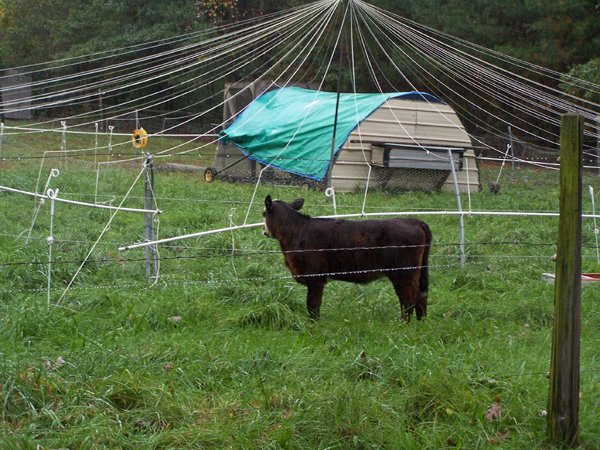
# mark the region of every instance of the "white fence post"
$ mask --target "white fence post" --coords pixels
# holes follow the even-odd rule
[[[32,219],[32,222],[26,239],[26,243],[29,243],[31,236],[33,228],[40,210],[45,201],[44,197],[37,199],[37,202]],[[50,185],[51,179],[59,176],[60,174],[59,170],[55,168],[52,168],[44,187],[42,191],[45,193],[48,189]]]
[[[95,165],[97,162],[98,144],[98,137],[99,125],[97,121],[94,125],[95,125],[95,141],[94,160]]]
[[[0,154],[2,151],[3,142],[4,128],[4,123],[0,122]]]
[[[463,213],[459,189],[457,175],[455,170],[453,157],[451,149],[448,149],[449,158],[454,185],[454,189],[458,212],[459,214],[459,223],[460,245],[460,255],[461,267],[465,268],[464,267],[465,263],[465,246],[464,223],[464,213]]]
[[[152,160],[152,156],[148,153],[144,164],[144,209],[149,209],[153,208],[155,202],[154,189],[154,176]],[[145,247],[146,273],[148,279],[156,281],[158,273],[158,265],[156,248],[156,244]],[[145,213],[145,237],[146,241],[155,241],[154,213]]]
[[[61,149],[61,158],[60,163],[62,168],[66,157],[66,132],[67,128],[66,121],[61,121],[62,130]]]
[[[595,242],[597,258],[597,262],[600,263],[600,250],[598,246],[598,236],[599,230],[597,226],[595,207],[594,190],[592,186],[589,186],[589,191],[591,199],[592,210],[594,230],[593,230],[595,238]]]
[[[47,277],[47,298],[48,306],[50,306],[51,296],[51,285],[52,263],[52,250],[54,241],[53,230],[54,225],[55,205],[55,200],[59,193],[59,189],[53,190],[48,188],[47,195],[50,200],[50,220],[49,235],[47,239],[48,245],[48,254]]]
[[[108,150],[108,160],[111,161],[112,159],[112,140],[114,127],[115,126],[112,125],[108,126],[109,135]]]

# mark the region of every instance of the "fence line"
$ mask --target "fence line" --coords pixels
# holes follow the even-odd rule
[[[102,205],[71,200],[70,200],[57,197],[53,199],[58,202],[75,205],[95,208],[112,210],[125,212],[148,213],[154,213],[152,214],[162,213],[162,210],[151,210],[135,208],[131,208],[119,207],[107,205]],[[45,195],[27,191],[12,188],[5,186],[0,186],[0,190],[15,193],[26,195],[38,198],[45,199],[50,198],[47,194]]]
[[[40,133],[63,133],[63,129],[58,129],[54,128],[44,129],[25,127],[6,126],[5,124],[4,129],[11,130],[25,131],[29,134]],[[183,137],[218,137],[218,133],[181,134],[173,133],[159,133],[148,134],[149,137],[176,137],[174,138]],[[99,134],[94,131],[83,131],[65,130],[64,132],[68,134],[92,135]],[[112,135],[131,137],[131,133],[120,133],[116,132]],[[18,135],[22,133],[6,133],[6,135]],[[103,135],[108,133],[99,133]],[[132,119],[124,119],[127,120],[134,120]]]
[[[327,252],[358,251],[362,250],[367,251],[375,248],[341,248],[339,249],[321,249],[290,251],[286,252],[277,250],[269,251],[254,251],[248,252],[230,251],[224,251],[220,254],[192,255],[161,256],[156,258],[157,261],[182,260],[195,260],[206,259],[229,258],[233,257],[238,258],[257,256],[263,256],[282,255],[288,253],[296,253]],[[17,261],[0,263],[0,268],[6,267],[43,265],[50,261],[53,265],[70,264],[79,264],[85,261],[78,259],[76,260],[55,260],[44,262],[36,260],[26,261]],[[548,255],[520,255],[498,254],[469,254],[467,259],[487,258],[542,259],[548,259]],[[98,264],[113,263],[117,264],[146,261],[146,258],[107,258],[91,259],[85,260],[86,264]],[[431,254],[430,259],[449,258],[455,258],[455,255]],[[447,245],[459,248],[459,243]],[[545,246],[554,246],[557,244],[542,244]],[[53,245],[59,242],[53,239]],[[593,259],[593,256],[588,256],[589,259]],[[388,247],[391,248],[402,248],[400,247]]]
[[[104,228],[98,237],[85,257],[84,261],[81,264],[65,288],[59,299],[57,303],[60,303],[73,283],[85,264],[85,260],[86,262],[104,235],[108,230],[113,220],[121,209],[123,204],[135,186],[137,182],[142,175],[145,171],[145,167],[139,173],[136,178],[131,185],[128,191],[122,199],[120,203],[116,209],[112,212],[110,217]],[[153,212],[144,210],[144,212]],[[100,206],[99,204],[94,206]]]
[[[384,271],[389,272],[403,270],[411,270],[420,268],[423,266],[415,266],[407,268],[400,267],[383,269],[373,269],[357,271],[352,271],[321,273],[305,275],[294,275],[288,272],[283,272],[279,275],[273,276],[229,277],[222,279],[211,278],[192,280],[183,280],[176,283],[167,283],[160,281],[151,285],[138,283],[130,283],[124,284],[114,283],[101,285],[85,286],[72,286],[70,290],[88,290],[129,288],[136,289],[148,289],[153,287],[158,289],[166,287],[178,285],[229,285],[240,282],[255,282],[264,283],[270,281],[292,280],[296,278],[309,277],[318,277],[353,274],[358,273],[380,272]],[[14,289],[2,289],[0,292],[8,293],[27,292],[37,293],[46,292],[46,288],[18,288]],[[460,268],[460,263],[428,265],[429,269]],[[487,262],[471,262],[472,265],[483,265]],[[52,292],[62,290],[62,288],[51,288]]]
[[[559,212],[538,212],[516,211],[471,211],[465,212],[448,210],[446,211],[412,211],[392,212],[360,213],[331,215],[319,216],[314,218],[351,218],[403,216],[428,216],[497,216],[520,217],[559,217]],[[256,228],[264,226],[264,222],[260,222],[204,231],[177,236],[172,237],[159,240],[131,244],[119,247],[119,251],[124,251],[147,246],[204,236],[212,234],[243,229]],[[587,218],[599,218],[600,215],[587,214],[583,214],[582,217]]]
[[[520,157],[515,159],[515,162],[524,165],[530,165],[555,171],[561,165],[556,161],[556,157]],[[183,153],[175,152],[156,154],[162,158],[175,157],[199,157],[197,156],[212,157],[216,156],[215,151],[203,151]],[[282,156],[277,160],[292,161],[319,162],[325,162],[330,160],[318,158],[308,158],[288,157]],[[12,160],[44,159],[44,156],[34,156],[29,154],[25,155],[17,155],[5,156],[1,159]],[[502,158],[479,156],[472,157],[479,161],[495,162],[500,165],[506,160]],[[46,157],[46,159],[61,159],[72,158],[69,154],[60,155],[61,151],[48,151],[55,154],[54,156]],[[94,147],[89,148],[73,149],[67,152],[72,153],[98,150]],[[118,156],[138,156],[138,153],[128,153],[121,151]],[[94,157],[96,153],[83,153],[75,156],[80,157]],[[129,145],[129,141],[114,144],[113,146],[120,146]],[[97,153],[97,156],[103,156],[116,155],[116,153],[109,153],[103,154]],[[599,165],[593,166],[582,166],[587,169],[598,169]],[[227,156],[234,157],[241,156],[237,154],[227,154]],[[599,159],[600,157],[595,155],[589,155]],[[109,148],[109,145],[98,148]],[[121,133],[113,133],[113,135],[118,135]],[[162,137],[167,135],[158,135]],[[185,135],[176,135],[180,137]]]

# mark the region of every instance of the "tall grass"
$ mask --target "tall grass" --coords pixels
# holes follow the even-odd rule
[[[28,244],[23,237],[32,222],[33,200],[0,192],[0,448],[246,448],[550,448],[544,434],[553,305],[553,287],[541,281],[541,273],[553,270],[557,220],[553,218],[519,218],[466,216],[466,267],[460,268],[457,217],[422,215],[434,231],[429,316],[424,322],[402,323],[398,302],[388,281],[362,286],[332,282],[326,288],[321,322],[312,324],[306,317],[305,290],[288,276],[275,242],[262,237],[258,229],[181,241],[160,248],[161,279],[153,288],[145,278],[144,251],[117,252],[118,245],[143,239],[143,217],[120,213],[59,306],[56,301],[108,219],[109,213],[62,205],[56,209],[52,306],[45,304],[48,208],[43,206]],[[230,213],[235,224],[243,221],[253,186],[220,182],[203,183],[198,174],[157,173],[155,180],[160,209],[160,237],[228,226]],[[599,287],[583,288],[580,423],[582,448],[600,448],[600,326]],[[504,182],[499,195],[483,191],[471,197],[472,210],[557,210],[557,174],[521,169],[514,183]],[[374,190],[368,197],[367,211],[455,209],[452,193],[389,193]],[[95,190],[95,166],[70,158],[55,183],[67,197],[83,199]],[[331,214],[330,202],[319,192],[296,187],[261,186],[256,197],[305,198],[308,214]],[[0,184],[31,189],[39,170],[38,160],[0,162]],[[102,195],[123,195],[138,168],[124,167],[109,170],[101,183]],[[584,221],[584,271],[598,270],[592,221]],[[361,193],[338,195],[339,212],[360,211]],[[22,148],[13,137],[11,151],[40,150],[36,141]],[[127,205],[140,207],[142,190],[136,186]],[[249,222],[261,221],[261,201],[250,209]],[[500,416],[487,421],[486,412],[494,402],[500,405]],[[498,168],[482,168],[483,181],[496,178]],[[585,182],[600,187],[592,175]]]

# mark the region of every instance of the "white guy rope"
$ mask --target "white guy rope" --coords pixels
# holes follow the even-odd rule
[[[434,81],[435,86],[444,87],[476,108],[498,120],[505,121],[491,112],[486,110],[479,105],[474,103],[427,71],[427,69],[405,52],[403,45],[408,46],[416,51],[419,49],[413,45],[415,38],[411,39],[404,37],[396,30],[389,27],[387,32],[381,29],[380,24],[376,23],[374,24],[381,32],[380,34],[389,41],[391,42],[395,49],[405,56],[407,61],[411,62],[418,67],[419,73],[428,74]],[[400,70],[390,55],[385,49],[377,37],[374,32],[370,31],[371,35],[375,40],[382,51],[385,53],[387,58],[396,69],[411,86],[415,90],[417,89]],[[421,51],[422,57],[428,60],[433,64],[444,70],[445,66],[441,65],[438,60],[431,57],[430,54],[431,51]],[[480,141],[474,136],[469,136],[481,145],[485,146],[493,150],[495,150],[484,142]],[[392,41],[389,34],[396,36],[401,40],[401,45]],[[457,81],[455,75],[450,71],[446,71],[447,76]],[[485,103],[487,99],[476,94]],[[467,85],[467,90],[473,92],[471,88]],[[429,40],[425,40],[427,44],[430,45]],[[367,29],[371,30],[368,24]],[[447,118],[450,123],[453,122]],[[519,129],[525,132],[521,127]]]
[[[254,31],[247,36],[244,35],[240,36],[241,33],[232,33],[233,40],[232,41],[237,47],[230,44],[230,48],[220,45],[214,48],[210,48],[205,52],[212,52],[214,56],[207,58],[200,58],[196,55],[191,65],[184,66],[173,70],[162,73],[158,77],[151,77],[125,85],[121,85],[110,89],[104,89],[103,93],[104,97],[109,92],[126,89],[130,91],[135,86],[143,82],[147,85],[149,82],[159,78],[169,77],[178,72],[185,71],[191,67],[203,64],[217,57],[223,57],[232,52],[232,51],[241,50],[251,44],[258,41],[261,37],[271,35],[278,36],[278,41],[283,42],[278,34],[282,25],[275,21],[275,24],[268,27],[261,27],[257,25],[258,31]],[[169,88],[126,102],[105,109],[113,109],[141,99],[158,95],[168,90],[172,90],[170,86]],[[59,105],[65,102],[73,103],[73,101],[86,97],[71,97],[59,100],[57,104]],[[69,116],[69,118],[81,117],[92,114],[98,111],[89,111],[91,112]],[[202,73],[200,75],[191,79],[184,80],[181,84],[187,84],[192,83],[195,79],[202,78]],[[295,24],[299,22],[303,27],[302,17],[291,17],[295,20],[289,23]],[[97,95],[95,90],[89,96],[96,99]],[[328,1],[318,3],[327,5],[332,2]],[[163,103],[170,100],[170,98],[159,103]],[[223,49],[222,53],[214,53]],[[199,89],[196,86],[192,91]],[[80,123],[78,126],[84,125]],[[45,105],[46,107],[52,105]]]
[[[109,50],[96,52],[88,54],[39,63],[14,67],[12,69],[18,69],[23,75],[32,74],[37,72],[44,71],[49,67],[55,70],[79,65],[83,59],[88,63],[96,62],[111,58],[120,57],[133,53],[146,52],[154,48],[161,46],[204,36],[213,33],[218,33],[229,30],[234,30],[242,26],[258,22],[261,24],[266,20],[279,20],[289,11],[290,15],[297,11],[305,9],[313,4],[291,8],[287,11],[270,13],[258,18],[251,18],[243,20],[234,24],[228,24],[167,38],[161,39]],[[42,67],[40,69],[23,72],[24,68]],[[71,63],[57,66],[56,63],[74,61]],[[0,79],[11,77],[9,76],[0,76]],[[314,4],[322,3],[324,2],[316,2]],[[174,49],[175,52],[180,50]]]
[[[246,224],[261,180],[262,174],[277,161],[293,141],[298,133],[302,128],[312,109],[315,104],[311,102],[301,122],[296,129],[290,139],[277,155],[275,155],[267,165],[261,169],[255,187],[254,191],[250,200],[244,222]],[[335,52],[335,50],[338,46],[343,29],[343,23],[345,22],[348,11],[348,7],[347,5],[342,20],[342,25],[339,30],[336,41],[330,56],[325,72],[315,93],[315,98],[321,90],[327,74],[332,63]],[[333,204],[335,209],[335,196],[333,189],[330,191],[330,196],[334,196]],[[334,9],[332,9],[329,19],[333,18],[333,13],[337,7],[337,1]],[[261,111],[259,109],[255,115]],[[299,69],[292,74],[293,76]],[[314,40],[315,44],[318,40]],[[314,49],[314,44],[311,50]]]
[[[424,38],[420,39],[413,39],[411,40],[403,38],[403,41],[405,45],[413,46],[417,52],[418,48],[412,43],[421,41],[430,47],[427,51],[422,51],[421,54],[424,58],[430,59],[433,63],[438,65],[441,69],[445,69],[445,66],[440,65],[438,60],[430,57],[430,53],[434,53],[440,49],[440,46],[434,47],[431,42],[432,40],[428,35]],[[538,90],[529,90],[534,94],[531,94],[531,98],[535,98],[535,100],[531,100],[532,104],[539,105],[539,96],[548,101],[552,100],[555,105],[568,108],[566,110],[572,110],[574,106],[555,97],[545,95],[544,93]],[[471,64],[470,69],[466,72],[470,77],[472,72],[479,72],[481,76],[481,73],[489,73],[490,77],[481,77],[486,79],[495,79],[503,83],[505,82],[501,80],[509,80],[505,77],[500,77],[493,72],[483,68],[483,64],[475,65],[472,62],[467,64]],[[514,86],[513,92],[515,92],[515,95],[520,95],[519,92],[525,92],[523,83],[514,83],[512,80],[505,85],[510,89]],[[401,36],[397,32],[381,33],[390,41],[389,35]],[[487,92],[493,95],[498,96],[496,93],[502,91],[502,89],[496,88]],[[530,110],[532,109],[522,108],[526,113],[535,115],[537,111]],[[509,103],[506,96],[502,96],[501,99],[505,105]],[[453,72],[446,70],[448,76],[455,78]],[[461,59],[454,58],[460,61],[467,61],[466,57]],[[525,98],[525,100],[530,101],[529,98],[521,96],[520,98]],[[397,50],[403,51],[402,49],[396,45]],[[480,96],[485,103],[486,99]],[[480,107],[477,105],[472,103],[473,106]],[[445,51],[448,54],[452,55],[452,53]],[[530,126],[535,126],[534,124],[530,124]],[[446,88],[451,89],[447,85]],[[486,111],[486,113],[490,113],[490,111]],[[556,122],[553,118],[554,124]],[[515,102],[511,102],[512,105]]]
[[[594,83],[589,81],[578,79],[561,73],[499,52],[434,29],[393,13],[385,11],[377,6],[370,5],[371,8],[379,10],[379,12],[395,18],[398,23],[406,22],[412,25],[415,29],[422,30],[422,33],[427,36],[438,36],[456,43],[461,46],[466,47],[477,52],[520,68],[524,68],[529,71],[548,78],[554,81],[561,81],[566,78],[582,86],[587,86],[588,90],[595,92],[600,92],[600,85]],[[543,84],[511,72],[510,74],[542,88],[553,91],[556,95],[569,97],[577,101],[581,101],[594,105],[594,103],[550,87]],[[504,69],[507,73],[510,71]]]

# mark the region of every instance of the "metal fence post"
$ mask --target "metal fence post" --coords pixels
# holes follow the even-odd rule
[[[509,135],[510,150],[511,156],[511,182],[514,182],[515,174],[515,165],[514,146],[512,130],[512,129],[510,126],[508,127]]]
[[[458,184],[458,180],[456,172],[454,165],[454,161],[451,149],[448,149],[448,155],[450,163],[451,168],[451,172],[453,179],[455,196],[457,204],[457,208],[459,213],[459,223],[460,245],[460,255],[461,267],[465,268],[464,267],[465,263],[465,245],[464,222],[464,214],[462,209],[462,205],[460,196],[460,192]]]
[[[152,209],[155,203],[154,192],[154,176],[152,156],[147,152],[144,167],[144,209]],[[156,248],[156,244],[145,247],[146,275],[148,279],[156,281],[158,272],[158,264]],[[154,213],[145,213],[145,237],[146,241],[155,241],[154,217]]]
[[[66,134],[67,128],[66,121],[61,121],[62,132],[61,147],[61,156],[60,165],[62,168],[65,163],[66,157]]]
[[[50,200],[50,220],[49,235],[47,239],[48,245],[48,252],[47,275],[47,303],[50,307],[51,295],[51,285],[52,263],[52,250],[54,241],[53,230],[54,225],[55,205],[55,200],[58,195],[59,191],[58,189],[54,190],[48,188],[47,195]]]
[[[4,123],[0,122],[0,152],[2,152],[3,141],[4,133]]]
[[[28,244],[32,234],[38,214],[46,199],[43,198],[33,200],[36,202],[36,206],[35,206],[31,224],[28,232],[26,240],[26,244]],[[52,168],[50,173],[48,177],[44,187],[41,192],[47,193],[51,182],[52,178],[58,177],[60,175],[60,171],[56,168]]]

